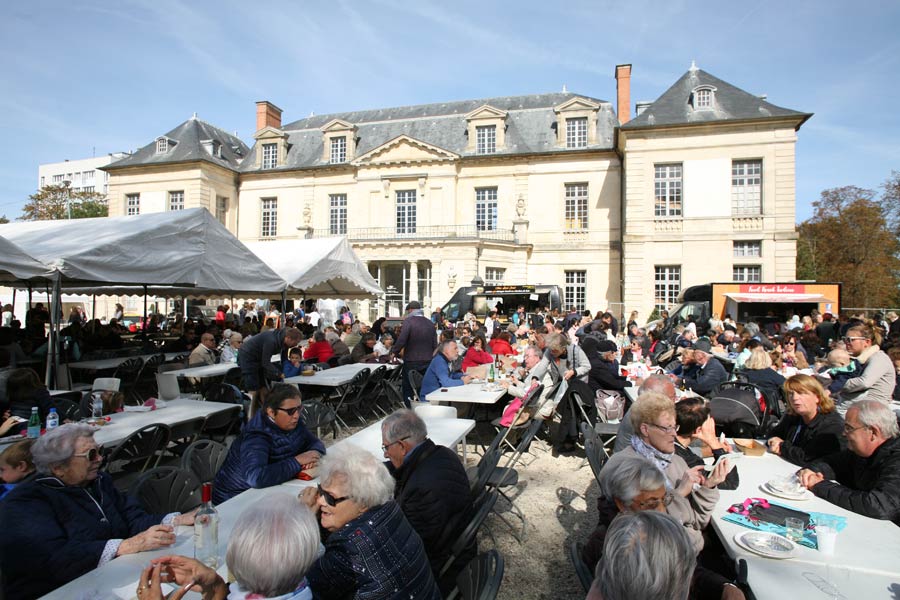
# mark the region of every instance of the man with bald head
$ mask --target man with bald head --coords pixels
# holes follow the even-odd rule
[[[214,336],[210,333],[203,333],[200,340],[200,344],[191,352],[188,362],[188,366],[192,367],[216,364],[218,358],[215,351],[216,343]]]
[[[659,374],[652,374],[643,383],[638,390],[638,397],[637,401],[639,402],[642,395],[648,392],[657,392],[662,394],[671,400],[674,404],[677,400],[674,383],[667,376]],[[630,413],[631,409],[628,410],[620,421],[614,445],[614,452],[618,452],[626,448],[631,447],[631,439],[634,433],[630,418]]]

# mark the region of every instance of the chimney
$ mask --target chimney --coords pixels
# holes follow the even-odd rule
[[[630,121],[630,90],[631,64],[616,65],[615,75],[617,88],[617,112],[620,125]]]
[[[282,110],[268,101],[256,101],[257,112],[256,132],[269,126],[277,129],[281,129],[281,120]]]

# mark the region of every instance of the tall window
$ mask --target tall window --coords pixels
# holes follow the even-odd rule
[[[170,191],[169,194],[168,210],[171,211],[183,210],[185,208],[184,201],[184,191]]]
[[[505,269],[493,267],[486,267],[484,280],[486,285],[499,285],[503,284],[505,275]]]
[[[587,127],[588,121],[587,117],[579,117],[566,119],[566,148],[583,148],[587,146]]]
[[[476,188],[476,227],[477,231],[495,231],[497,227],[497,187],[489,188]]]
[[[397,234],[412,234],[416,233],[416,190],[398,190],[396,193],[396,226]]]
[[[695,92],[695,108],[712,108],[712,91],[709,89],[700,89]]]
[[[228,198],[221,196],[216,196],[216,210],[215,215],[217,219],[221,224],[226,225],[228,202]]]
[[[268,144],[263,144],[262,149],[263,154],[262,157],[262,169],[271,169],[277,166],[278,151],[277,144],[273,143]]]
[[[333,164],[346,162],[347,152],[347,138],[343,136],[331,138],[330,143],[331,144],[330,151],[330,162]]]
[[[586,297],[586,271],[565,271],[564,303],[566,308],[573,307],[578,311],[582,311],[585,309]]]
[[[654,291],[654,296],[655,308],[658,310],[666,310],[677,302],[677,297],[680,292],[681,280],[681,266],[655,266]]]
[[[63,182],[64,180],[64,175],[62,174],[52,175],[52,183],[55,184],[59,184]]]
[[[655,196],[655,217],[676,217],[682,215],[682,164],[669,164],[667,165],[655,165],[655,176],[654,180]]]
[[[273,237],[277,236],[277,198],[261,198],[261,227],[260,236],[264,238]]]
[[[89,170],[91,171],[84,171],[82,174],[83,182],[86,183],[93,182],[95,173],[93,170]]]
[[[45,185],[45,176],[41,176],[40,179],[40,186],[42,189]]]
[[[491,125],[489,126],[476,126],[476,154],[493,154],[496,150],[496,125]]]
[[[168,151],[168,140],[165,138],[161,138],[157,140],[156,153],[164,153]]]
[[[761,257],[761,241],[733,241],[733,256],[737,258],[752,257]]]
[[[588,183],[565,184],[565,230],[582,230],[588,228]]]
[[[742,160],[732,162],[732,211],[734,215],[756,215],[761,213],[761,182],[762,160]]]
[[[329,194],[330,206],[329,229],[331,235],[347,235],[347,194]]]
[[[140,194],[126,194],[126,215],[131,216],[140,214]]]
[[[752,266],[743,265],[741,266],[733,266],[733,282],[741,282],[756,283],[762,281],[761,274],[761,266],[756,265]]]

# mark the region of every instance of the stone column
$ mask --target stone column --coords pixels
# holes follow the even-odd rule
[[[418,263],[415,261],[409,261],[409,286],[408,301],[419,300],[418,295]]]

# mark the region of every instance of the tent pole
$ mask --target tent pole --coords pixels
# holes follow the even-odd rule
[[[53,293],[51,301],[51,320],[48,341],[47,363],[46,367],[45,384],[52,389],[56,387],[55,383],[58,371],[59,364],[58,349],[58,337],[57,326],[61,317],[60,279],[55,279],[53,287]],[[49,288],[46,294],[50,295]]]
[[[12,312],[15,318],[16,293],[16,288],[17,287],[13,286],[12,291]]]
[[[96,317],[96,294],[92,294],[92,309],[91,320],[95,319]]]
[[[144,297],[143,308],[143,312],[142,331],[146,331],[147,321],[147,286],[145,283],[143,286]]]
[[[281,295],[282,300],[281,307],[281,324],[283,329],[285,322],[286,324],[286,319],[284,315],[286,308],[286,289],[283,289]]]

